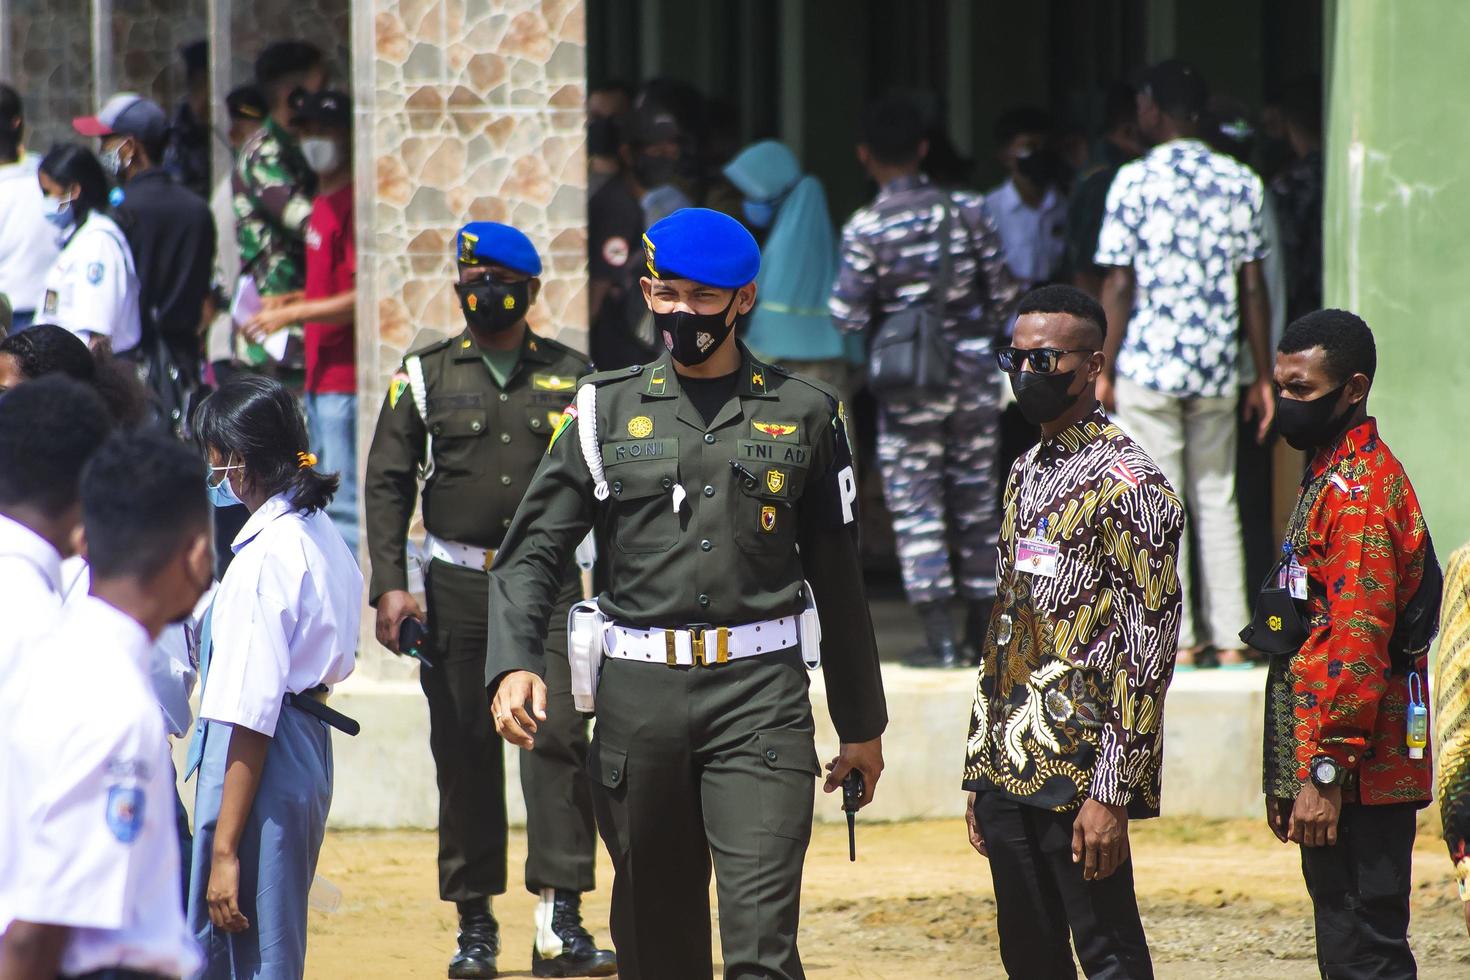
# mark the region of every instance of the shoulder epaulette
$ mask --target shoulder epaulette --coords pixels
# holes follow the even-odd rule
[[[769,365],[769,369],[773,372],[788,379],[802,383],[822,394],[829,404],[829,409],[836,413],[841,403],[841,398],[835,390],[823,382],[794,372],[780,365]]]
[[[414,339],[405,353],[405,357],[414,355],[421,356],[448,347],[453,339],[436,330],[422,330]]]
[[[562,342],[537,333],[533,335],[536,342],[560,354],[572,357],[581,363],[585,369],[593,366],[590,358],[583,352]]]
[[[581,379],[579,384],[593,384],[599,386],[620,380],[625,380],[641,375],[644,369],[644,365],[634,365],[629,367],[597,372],[588,375]]]

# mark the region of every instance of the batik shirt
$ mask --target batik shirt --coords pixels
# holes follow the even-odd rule
[[[1456,870],[1462,900],[1470,901],[1470,811],[1470,545],[1465,545],[1451,556],[1446,571],[1435,687],[1439,754],[1438,788],[1444,837]]]
[[[1134,383],[1173,396],[1217,397],[1235,394],[1237,383],[1237,347],[1240,330],[1237,273],[1244,264],[1266,257],[1263,233],[1264,188],[1258,176],[1249,168],[1194,139],[1177,139],[1157,146],[1144,157],[1123,165],[1110,187],[1095,260],[1098,265],[1130,267],[1136,277],[1134,306],[1117,360],[1117,372]]]
[[[1107,804],[1126,806],[1131,817],[1147,817],[1159,814],[1163,699],[1173,670],[1181,608],[1176,562],[1184,521],[1182,503],[1155,463],[1100,410],[1033,448],[1014,465],[1006,487],[999,545],[999,592],[987,633],[968,738],[965,789],[998,792],[1022,803],[1060,812],[1073,809],[1090,797]],[[1055,574],[1046,574],[1047,560],[1032,556],[1037,539],[1055,548]]]
[[[1309,466],[1286,537],[1307,574],[1307,639],[1295,655],[1273,658],[1267,680],[1264,758],[1266,795],[1294,799],[1308,777],[1312,758],[1327,755],[1349,774],[1344,795],[1367,805],[1429,800],[1432,766],[1427,746],[1422,759],[1409,759],[1406,741],[1410,667],[1425,682],[1426,657],[1411,665],[1390,665],[1389,642],[1397,617],[1415,593],[1422,578],[1428,537],[1420,506],[1402,465],[1380,439],[1375,420],[1369,419],[1346,433],[1332,450],[1319,453]]]
[[[1020,294],[1020,285],[1007,267],[999,233],[985,208],[983,196],[969,191],[945,191],[933,185],[925,175],[900,177],[884,185],[872,204],[855,211],[842,230],[838,275],[828,306],[838,329],[861,333],[888,314],[933,303],[931,295],[940,264],[939,231],[943,216],[942,202],[947,192],[952,207],[950,235],[951,272],[944,313],[946,335],[957,348],[987,349],[992,338],[1006,329],[1011,308]]]

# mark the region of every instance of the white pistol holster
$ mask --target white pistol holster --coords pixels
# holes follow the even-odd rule
[[[594,598],[573,604],[568,614],[568,655],[574,706],[579,712],[592,713],[595,708],[595,698],[604,650],[603,634],[609,621],[600,610]]]
[[[799,617],[799,646],[804,664],[810,670],[816,670],[821,664],[821,627],[813,592],[809,582],[803,581],[804,608]]]

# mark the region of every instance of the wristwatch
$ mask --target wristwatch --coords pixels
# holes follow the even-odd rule
[[[1344,771],[1332,758],[1324,756],[1314,757],[1310,763],[1309,772],[1312,783],[1321,788],[1340,785],[1345,775]]]

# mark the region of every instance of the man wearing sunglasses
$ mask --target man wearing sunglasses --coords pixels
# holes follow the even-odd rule
[[[996,362],[1008,374],[1022,414],[1041,429],[1042,442],[1016,461],[1006,485],[998,553],[998,596],[983,644],[981,671],[969,732],[964,786],[970,793],[967,820],[971,845],[992,864],[1002,961],[1012,977],[1074,976],[1068,933],[1086,975],[1149,978],[1154,974],[1135,899],[1127,820],[1159,815],[1162,707],[1173,664],[1182,607],[1176,565],[1183,525],[1183,505],[1156,464],[1102,410],[1095,390],[1104,365],[1105,314],[1099,303],[1071,286],[1048,286],[1029,292],[1019,303],[1013,346],[996,350]]]

